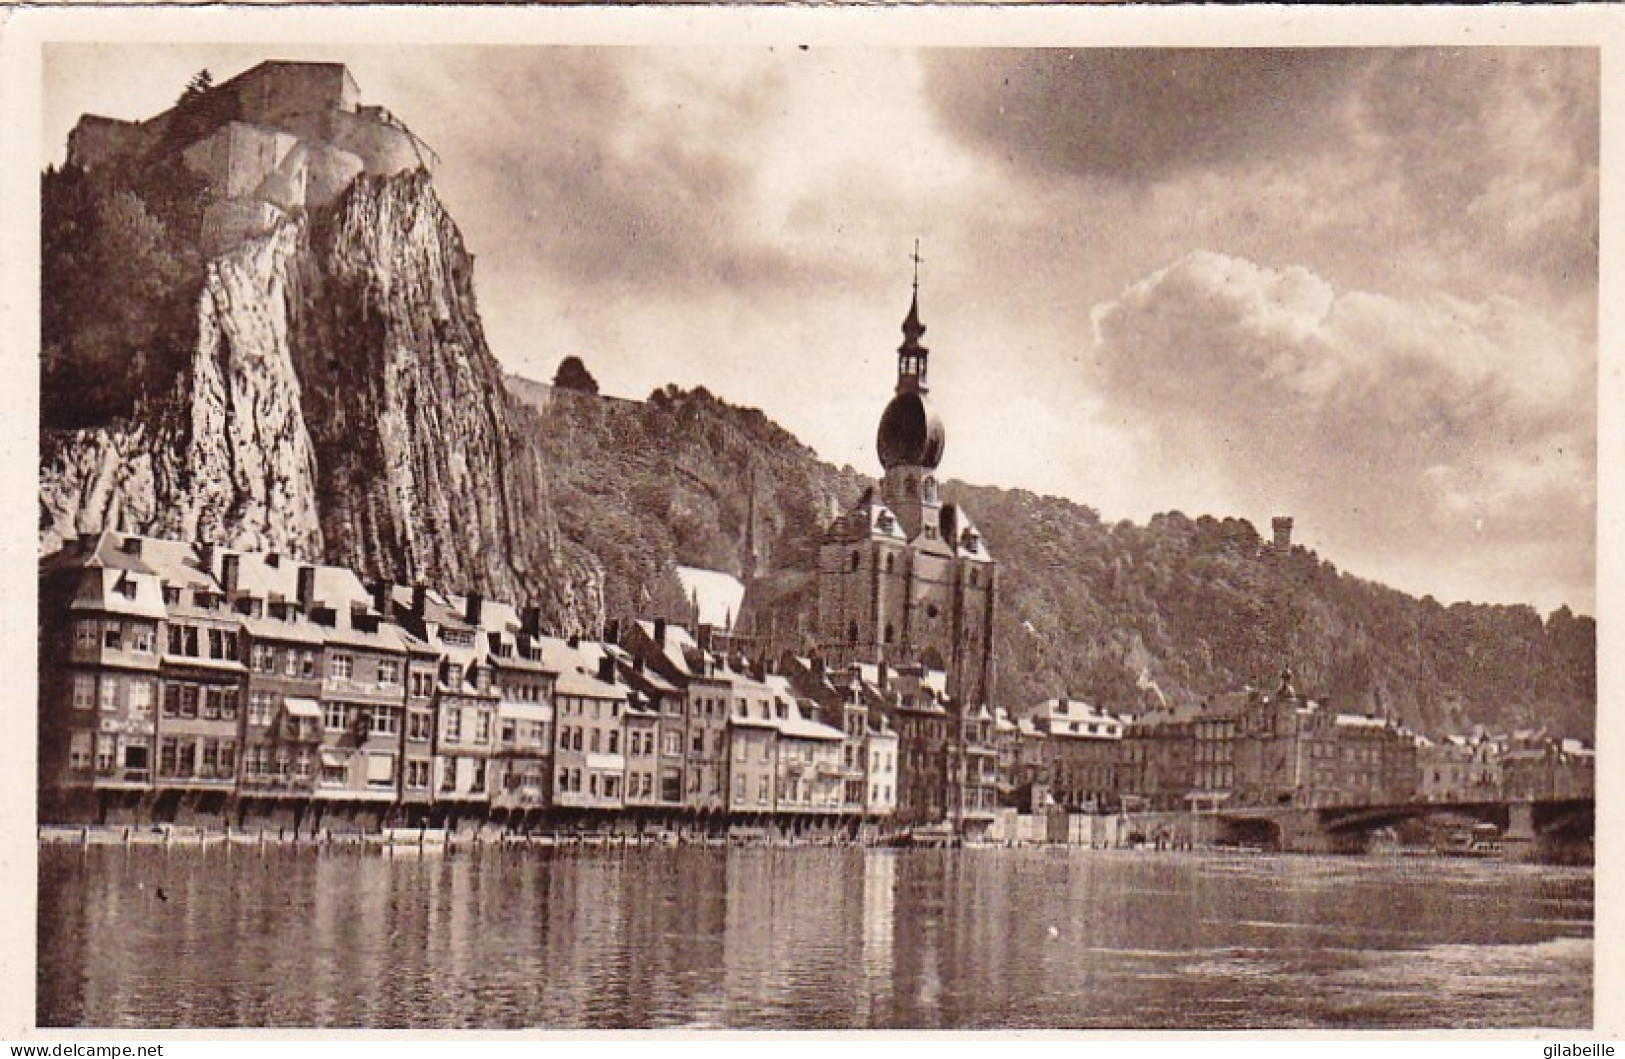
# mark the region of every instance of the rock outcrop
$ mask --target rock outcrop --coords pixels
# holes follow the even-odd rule
[[[169,392],[144,395],[130,415],[85,429],[41,432],[41,549],[51,551],[70,535],[110,527],[311,557],[354,567],[369,575],[434,583],[543,607],[552,625],[565,632],[593,630],[602,619],[603,576],[591,555],[559,538],[533,412],[510,398],[483,334],[473,295],[471,259],[425,172],[360,179],[329,209],[289,217],[208,262],[197,299],[195,349]]]
[[[264,238],[249,241],[209,263],[197,303],[196,344],[189,365],[170,393],[145,401],[128,421],[44,437],[41,468],[42,550],[52,551],[67,537],[108,527],[316,558],[324,553],[317,501],[314,451],[301,414],[300,386],[289,348],[290,283],[303,242],[302,224],[288,222]]]

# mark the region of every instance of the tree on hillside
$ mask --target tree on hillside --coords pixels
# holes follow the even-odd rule
[[[177,102],[179,104],[184,104],[190,100],[207,93],[213,86],[213,78],[211,72],[205,67],[191,77]]]
[[[599,385],[578,356],[568,356],[560,363],[552,383],[555,387],[594,394],[599,393]]]

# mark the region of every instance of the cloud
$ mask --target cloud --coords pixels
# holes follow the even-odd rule
[[[1395,293],[1419,285],[1477,298],[1497,292],[1539,302],[1561,302],[1580,319],[1595,302],[1597,269],[1599,60],[1596,48],[1432,48],[1389,49],[1123,49],[933,53],[928,58],[927,97],[946,133],[1026,182],[1032,196],[1058,195],[1112,203],[1149,242],[1157,233],[1266,260],[1302,262],[1342,281]]]
[[[1293,510],[1303,524],[1323,527],[1345,564],[1377,573],[1433,558],[1436,584],[1452,584],[1454,556],[1474,566],[1517,555],[1500,575],[1500,588],[1519,598],[1590,604],[1596,493],[1595,350],[1530,307],[1501,297],[1473,303],[1436,294],[1404,300],[1363,292],[1342,292],[1304,268],[1271,269],[1237,258],[1201,250],[1128,286],[1117,299],[1095,307],[1094,379],[1107,400],[1128,407],[1169,463],[1208,465],[1246,510]]]
[[[1333,49],[1109,49],[1033,50],[933,54],[930,88],[941,115],[952,132],[1002,153],[1018,164],[1070,175],[1137,181],[1160,179],[1265,153],[1308,151],[1325,145],[1339,131],[1333,118],[1347,88],[1349,71],[1368,61],[1359,53]]]
[[[798,262],[755,229],[756,193],[752,144],[785,90],[784,74],[765,56],[732,64],[704,84],[696,83],[704,60],[677,49],[646,50],[559,47],[448,53],[441,62],[443,96],[432,100],[421,86],[408,91],[420,100],[420,114],[403,114],[445,157],[457,160],[439,178],[473,244],[505,262],[522,261],[590,297],[593,290],[681,292],[769,286],[797,274]],[[393,89],[382,84],[368,92],[383,99]]]

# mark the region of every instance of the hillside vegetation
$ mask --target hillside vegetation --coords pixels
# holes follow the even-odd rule
[[[1354,577],[1301,546],[1279,556],[1246,520],[1165,512],[1144,525],[1104,523],[1087,505],[1028,492],[948,482],[944,497],[968,508],[1001,564],[997,698],[1015,713],[1063,690],[1116,709],[1139,711],[1157,703],[1190,701],[1267,679],[1290,663],[1301,689],[1329,698],[1339,709],[1389,711],[1425,732],[1544,726],[1554,733],[1591,738],[1595,724],[1595,621],[1562,609],[1544,618],[1531,607],[1437,603]],[[510,390],[542,407],[543,446],[552,465],[561,533],[598,556],[605,569],[608,613],[681,609],[681,595],[660,573],[669,561],[742,572],[749,492],[755,483],[758,553],[769,571],[811,571],[831,498],[849,505],[871,481],[849,468],[834,469],[759,411],[732,406],[706,391],[667,387],[640,404],[545,388],[510,378]],[[807,645],[812,586],[791,579],[777,615],[800,615],[800,629],[786,638]]]

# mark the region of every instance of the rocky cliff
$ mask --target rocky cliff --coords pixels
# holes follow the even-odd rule
[[[483,334],[472,292],[472,261],[425,173],[358,179],[331,208],[288,216],[271,230],[187,271],[184,251],[192,245],[185,215],[165,212],[151,189],[70,172],[47,174],[44,261],[47,297],[61,304],[46,307],[40,498],[41,549],[49,552],[70,535],[107,526],[324,559],[379,576],[432,583],[542,606],[553,625],[568,632],[595,628],[602,615],[602,575],[593,557],[559,537],[533,412],[509,397]],[[143,341],[127,349],[129,305],[84,295],[103,242],[125,247],[133,227],[147,252],[184,262],[171,271],[192,317],[143,330]],[[121,364],[92,363],[108,349],[107,335],[120,336]],[[73,195],[53,194],[52,180],[78,182]],[[127,383],[97,378],[128,363]],[[170,291],[142,299],[140,307],[167,302]]]

